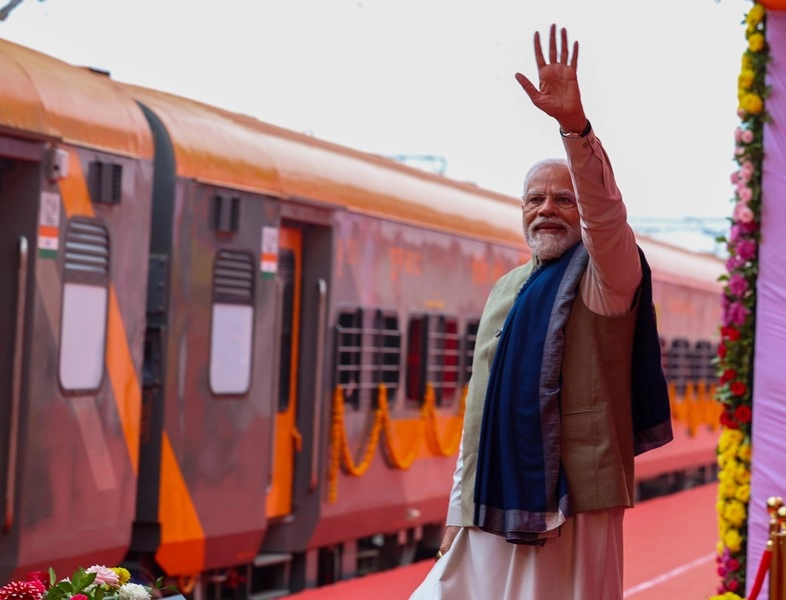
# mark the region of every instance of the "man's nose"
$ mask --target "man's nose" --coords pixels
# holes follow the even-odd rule
[[[548,216],[553,215],[557,213],[557,206],[555,201],[552,195],[546,195],[538,208],[538,215],[543,216]]]

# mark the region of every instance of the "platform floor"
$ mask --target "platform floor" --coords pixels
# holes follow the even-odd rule
[[[690,490],[642,502],[626,513],[624,524],[625,535],[624,598],[635,600],[661,600],[665,598],[684,600],[704,600],[715,593],[719,582],[715,561],[715,546],[717,539],[717,528],[715,512],[716,484],[707,484]],[[429,560],[393,570],[374,574],[316,589],[303,591],[285,598],[294,600],[405,600],[423,579],[433,563]]]

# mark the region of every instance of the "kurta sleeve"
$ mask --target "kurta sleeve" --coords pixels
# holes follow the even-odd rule
[[[598,138],[592,131],[584,138],[563,140],[576,194],[581,221],[582,239],[590,257],[588,268],[581,285],[582,298],[589,309],[599,314],[608,315],[623,314],[630,310],[641,279],[641,267],[634,233],[627,221],[626,209],[616,182],[609,159]]]

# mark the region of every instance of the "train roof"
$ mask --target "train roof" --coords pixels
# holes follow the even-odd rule
[[[642,249],[652,270],[654,279],[683,287],[696,288],[720,294],[724,284],[717,280],[725,271],[725,262],[713,254],[693,251],[664,242],[637,233],[637,242]]]
[[[136,86],[121,84],[133,97],[156,113],[167,129],[173,141],[179,175],[216,184],[249,189],[287,199],[305,199],[391,219],[428,226],[517,247],[523,247],[520,219],[511,228],[511,215],[520,210],[517,199],[406,166],[390,159],[362,152],[175,95]]]
[[[129,156],[152,157],[153,149],[148,124],[136,102],[151,108],[165,125],[174,145],[178,175],[217,185],[249,190],[282,198],[309,201],[468,236],[525,250],[518,199],[404,165],[395,161],[282,128],[249,117],[169,93],[115,81],[102,73],[78,67],[0,38],[0,76],[4,84],[0,90],[0,128],[31,136],[76,144]],[[636,235],[657,278],[679,284],[719,291],[722,287],[717,278],[724,270],[722,261],[712,255],[694,252],[641,235]]]
[[[132,99],[117,90],[106,75],[99,75],[89,70],[73,66],[54,58],[0,38],[0,104],[4,107],[0,114],[0,129],[22,132],[25,136],[80,145],[127,156],[152,157],[153,148],[148,125],[140,109]]]

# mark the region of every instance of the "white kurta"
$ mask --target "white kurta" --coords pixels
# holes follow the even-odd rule
[[[543,547],[511,544],[502,537],[484,532],[474,527],[465,527],[461,529],[448,552],[437,561],[425,579],[411,596],[410,600],[608,600],[622,598],[623,506],[612,509],[581,513],[561,526],[560,537],[547,541]]]

